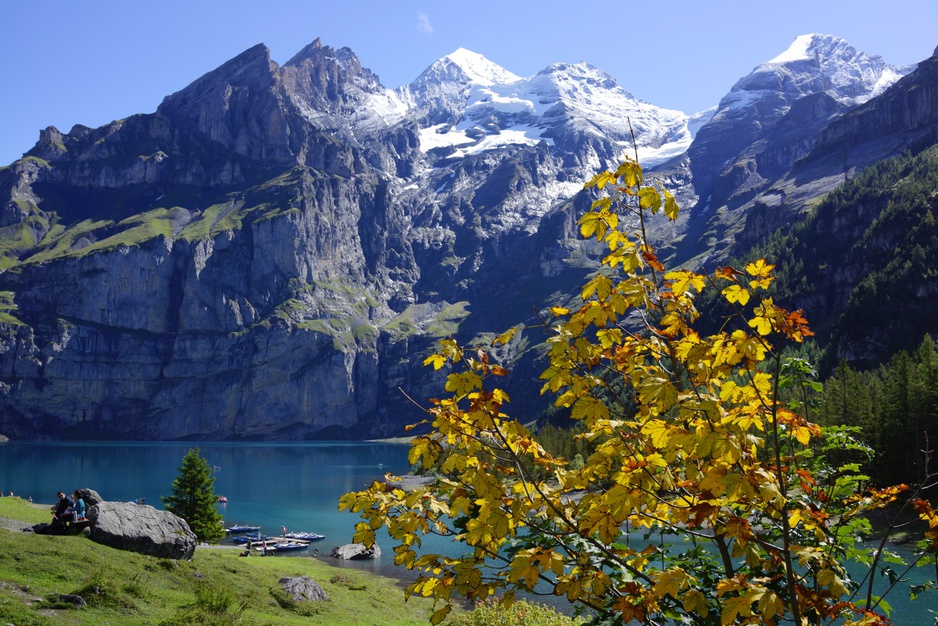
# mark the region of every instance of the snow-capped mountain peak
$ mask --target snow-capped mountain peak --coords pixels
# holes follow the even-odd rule
[[[461,48],[433,64],[405,89],[405,97],[410,99],[422,118],[421,145],[424,150],[445,149],[454,157],[466,156],[510,144],[532,145],[545,141],[561,152],[571,149],[578,137],[591,137],[596,141],[631,150],[630,120],[646,165],[657,163],[686,149],[691,137],[687,129],[687,116],[681,112],[664,110],[636,99],[605,72],[587,63],[554,63],[532,77],[521,78],[474,52]]]
[[[432,90],[442,84],[446,84],[451,88],[463,89],[469,86],[477,86],[486,87],[494,85],[513,83],[521,78],[491,61],[482,55],[460,47],[455,51],[439,59],[424,70],[407,88],[411,92],[418,94],[428,88]]]
[[[725,206],[740,206],[766,187],[767,182],[790,168],[813,149],[823,129],[846,112],[878,95],[912,69],[888,65],[881,57],[859,52],[844,40],[833,36],[813,33],[799,36],[781,53],[755,67],[751,73],[741,78],[721,100],[717,110],[706,124],[701,127],[688,151],[696,194],[705,201],[699,205],[700,214]]]
[[[574,88],[581,91],[588,91],[596,89],[619,93],[627,98],[634,99],[634,96],[618,85],[613,77],[604,71],[585,62],[577,63],[556,63],[549,66],[537,74],[534,78],[541,77],[549,79],[559,90]]]
[[[482,55],[463,48],[459,48],[446,56],[437,63],[450,63],[460,68],[471,83],[483,86],[511,83],[521,79],[520,77],[489,60]]]
[[[912,69],[893,66],[885,62],[882,57],[859,52],[846,41],[835,36],[813,33],[798,36],[786,50],[772,59],[756,67],[750,75],[741,79],[733,89],[747,91],[762,90],[769,84],[794,94],[804,95],[823,90],[840,103],[849,106],[859,104],[877,95]]]

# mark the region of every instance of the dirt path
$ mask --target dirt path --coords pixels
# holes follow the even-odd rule
[[[27,523],[9,519],[8,518],[0,517],[0,528],[2,528],[11,531],[22,531],[26,529],[31,527],[32,525]]]

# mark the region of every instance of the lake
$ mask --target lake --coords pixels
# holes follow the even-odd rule
[[[170,442],[10,442],[0,445],[0,488],[6,494],[10,493],[42,503],[54,503],[59,489],[70,493],[78,488],[93,488],[107,501],[129,501],[144,498],[146,503],[162,510],[161,495],[168,495],[184,456],[190,448],[198,447],[201,455],[215,468],[215,494],[227,496],[228,502],[218,504],[226,525],[244,524],[259,525],[268,536],[280,535],[282,524],[290,530],[322,533],[326,539],[313,545],[326,554],[335,546],[351,542],[358,515],[338,510],[338,498],[347,491],[360,490],[387,473],[408,473],[407,444],[331,442],[289,443]],[[384,559],[343,565],[398,575],[407,573],[394,567],[389,548]]]
[[[358,515],[338,510],[338,499],[345,492],[362,489],[386,473],[407,474],[407,444],[334,442],[285,443],[173,442],[10,442],[0,445],[0,490],[47,504],[56,501],[56,492],[86,487],[94,489],[106,500],[127,501],[143,498],[156,508],[163,508],[160,496],[168,494],[183,457],[190,448],[199,447],[201,455],[215,468],[215,492],[228,498],[228,503],[218,505],[227,525],[242,524],[258,525],[270,536],[279,535],[282,524],[290,530],[318,532],[326,535],[326,539],[313,545],[326,554],[335,546],[351,542]],[[936,607],[936,593],[932,590],[910,605],[906,596],[891,595],[889,599],[894,608],[893,622],[902,626],[933,626],[935,618],[927,611]],[[329,561],[337,566],[352,567],[403,578],[411,578],[411,573],[394,565],[389,539],[380,530],[378,543],[385,551],[383,558],[373,561]],[[428,547],[443,552],[440,538],[428,538]],[[552,602],[559,609],[570,608],[562,601]]]

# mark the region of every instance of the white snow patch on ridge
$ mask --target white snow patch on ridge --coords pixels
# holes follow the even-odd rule
[[[425,151],[442,148],[456,148],[452,156],[459,158],[510,145],[533,145],[541,141],[553,142],[548,138],[541,138],[538,129],[523,127],[501,129],[498,133],[472,137],[467,134],[468,128],[451,128],[445,124],[419,130],[421,149]]]
[[[816,35],[814,34],[799,35],[786,51],[767,62],[767,64],[781,64],[785,63],[812,59],[813,57],[808,50],[812,43]]]
[[[365,95],[364,100],[365,106],[359,109],[353,119],[361,120],[363,126],[371,120],[370,128],[381,127],[374,123],[373,119],[375,115],[386,127],[397,123],[404,119],[408,111],[407,105],[395,91],[388,89],[384,89],[378,93]]]

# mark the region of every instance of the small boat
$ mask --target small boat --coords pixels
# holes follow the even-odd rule
[[[260,526],[236,525],[227,529],[228,532],[232,534],[255,532],[260,530]]]
[[[218,498],[218,502],[223,503],[227,503],[228,501],[227,497],[225,496],[219,496]]]
[[[286,533],[285,537],[288,539],[298,539],[308,541],[317,541],[325,539],[325,535],[316,533],[308,532],[289,532],[291,533]]]
[[[277,551],[291,551],[300,550],[308,548],[308,544],[291,541],[286,542],[280,542],[273,544],[273,548]]]
[[[232,538],[230,542],[237,544],[245,544],[249,542],[263,541],[272,539],[266,535],[257,536],[249,535],[241,535]]]

